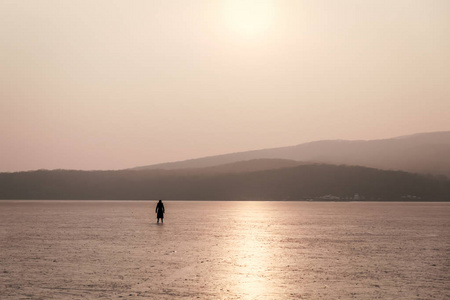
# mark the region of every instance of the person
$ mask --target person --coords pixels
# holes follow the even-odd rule
[[[164,214],[165,210],[164,206],[161,200],[158,201],[155,211],[156,214],[157,212],[157,222],[158,224],[160,219],[161,219],[161,223],[163,223]]]

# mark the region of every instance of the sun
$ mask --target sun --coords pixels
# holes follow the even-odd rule
[[[254,37],[263,34],[269,30],[273,23],[274,19],[274,13],[275,11],[274,2],[270,0],[227,0],[225,3],[225,20],[228,27],[234,32],[238,34],[250,37]]]

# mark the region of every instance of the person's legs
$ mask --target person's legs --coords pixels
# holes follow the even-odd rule
[[[159,223],[159,218],[157,218],[157,223]]]
[[[161,218],[161,223],[163,223],[163,218]]]

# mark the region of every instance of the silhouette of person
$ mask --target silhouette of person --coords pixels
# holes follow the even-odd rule
[[[163,223],[164,214],[165,210],[164,206],[161,200],[158,201],[155,211],[156,214],[157,212],[157,222],[158,224],[160,219],[161,219],[161,223]]]

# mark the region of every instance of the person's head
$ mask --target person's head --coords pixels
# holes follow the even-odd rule
[[[159,203],[162,203],[162,200],[159,200]]]

